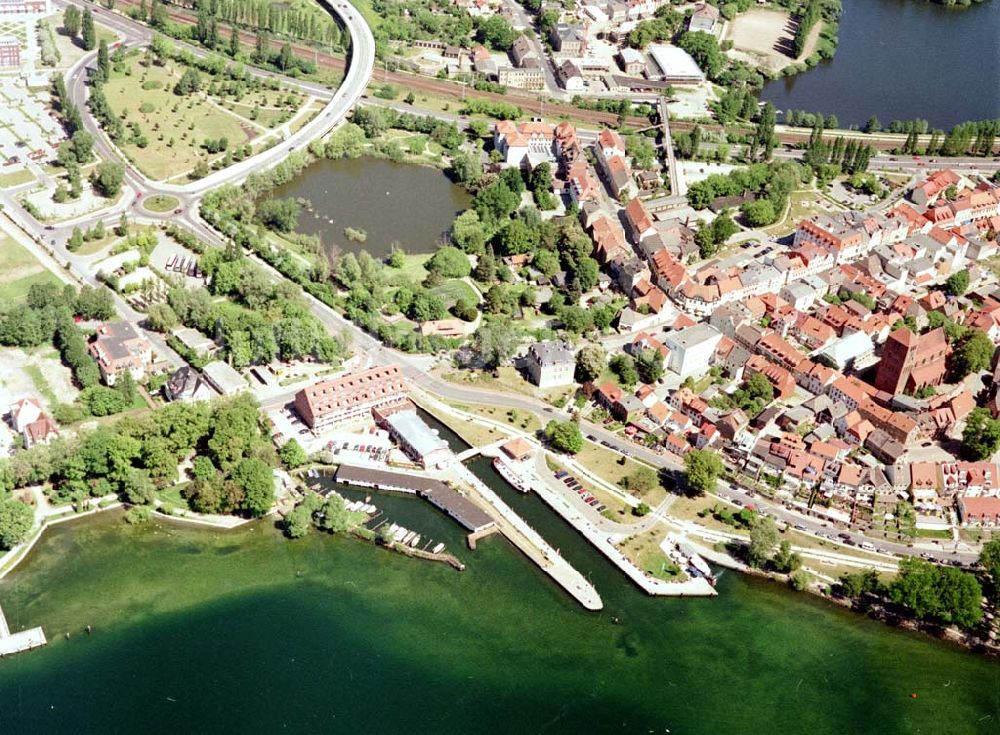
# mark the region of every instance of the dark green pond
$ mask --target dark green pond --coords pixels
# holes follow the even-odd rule
[[[319,235],[326,249],[336,248],[343,252],[357,252],[363,249],[377,257],[387,256],[396,242],[408,253],[430,253],[437,249],[439,240],[446,234],[455,216],[468,206],[470,199],[466,191],[453,183],[439,170],[429,166],[395,163],[378,158],[365,157],[357,159],[319,160],[308,167],[292,181],[273,190],[273,198],[301,197],[310,201],[313,209],[300,212],[298,232]],[[349,239],[343,233],[347,227],[364,230],[367,236],[363,244]]]

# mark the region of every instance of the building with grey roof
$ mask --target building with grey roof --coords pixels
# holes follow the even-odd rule
[[[225,396],[232,395],[249,390],[249,386],[241,374],[229,365],[221,361],[214,361],[204,366],[202,373],[206,381],[221,394]]]
[[[539,387],[544,389],[568,385],[574,383],[575,361],[574,352],[563,342],[557,341],[536,342],[529,347],[525,360],[525,367],[533,383]]]
[[[414,411],[407,410],[394,412],[385,417],[382,422],[388,430],[393,439],[408,456],[425,468],[434,467],[443,467],[450,463],[454,457],[447,443],[438,436]]]

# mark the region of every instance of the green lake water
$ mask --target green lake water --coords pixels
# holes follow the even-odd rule
[[[504,496],[594,581],[607,606],[600,614],[584,612],[502,538],[492,536],[471,553],[457,525],[419,499],[379,496],[374,500],[388,517],[448,545],[469,567],[463,574],[439,564],[409,559],[353,540],[317,534],[288,542],[267,522],[225,534],[159,523],[134,529],[115,512],[51,529],[22,566],[0,584],[0,600],[14,628],[43,624],[51,642],[47,648],[0,661],[0,733],[600,733],[987,733],[1000,731],[1000,665],[919,635],[897,631],[770,583],[724,572],[716,600],[655,600],[639,592],[534,497],[503,488]],[[503,484],[482,459],[472,467],[499,489]]]

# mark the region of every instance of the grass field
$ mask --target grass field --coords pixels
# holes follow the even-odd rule
[[[525,432],[534,433],[541,429],[541,423],[535,415],[529,412],[484,405],[471,406],[463,404],[452,404],[456,409],[469,413],[475,414],[496,422],[508,424],[512,427]]]
[[[464,420],[443,412],[432,413],[436,418],[457,434],[465,441],[472,446],[485,446],[507,436],[499,430],[482,426],[470,420]]]
[[[666,536],[666,532],[662,530],[653,530],[630,538],[620,544],[620,550],[642,571],[658,579],[670,582],[686,580],[686,574],[664,553],[660,547]]]
[[[149,211],[159,213],[168,212],[178,207],[179,203],[178,198],[166,195],[157,195],[143,200],[143,207]]]
[[[48,283],[60,283],[59,279],[43,266],[33,255],[12,239],[0,233],[0,306],[12,305],[23,301],[32,285]]]
[[[35,177],[30,171],[25,168],[20,168],[22,169],[7,173],[0,173],[0,188],[10,188],[30,183],[35,181]]]
[[[91,255],[102,251],[118,238],[113,229],[109,229],[105,237],[95,240],[86,241],[75,253],[79,255]]]
[[[441,285],[431,290],[431,292],[441,298],[445,303],[449,307],[461,299],[473,304],[479,304],[479,297],[470,285],[459,279],[450,279]]]
[[[387,281],[392,285],[399,285],[403,283],[420,283],[427,277],[427,271],[424,266],[431,256],[430,254],[409,254],[405,256],[405,262],[401,268],[386,268]]]
[[[201,147],[206,139],[226,138],[231,149],[253,141],[259,132],[251,123],[209,102],[204,92],[183,96],[174,95],[173,90],[185,68],[173,63],[160,67],[156,66],[142,67],[133,56],[131,63],[132,75],[114,74],[105,86],[105,93],[111,106],[119,115],[125,114],[125,124],[137,123],[149,144],[143,149],[131,142],[124,143],[120,146],[142,172],[154,180],[164,180],[191,171],[198,162],[210,157]]]
[[[588,470],[607,482],[620,487],[622,480],[632,474],[643,465],[631,459],[624,458],[624,463],[619,462],[624,457],[594,442],[585,441],[583,449],[573,458]],[[646,494],[642,499],[653,508],[665,499],[667,493],[663,488],[658,486]]]

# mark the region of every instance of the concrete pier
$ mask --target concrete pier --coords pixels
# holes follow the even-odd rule
[[[43,646],[47,643],[44,633],[41,626],[12,634],[2,610],[0,608],[0,657],[21,652]]]
[[[492,510],[502,533],[582,605],[589,610],[603,610],[603,603],[596,589],[546,542],[543,537],[518,515],[491,489],[467,468],[459,464],[450,469],[462,482],[470,486],[473,490]]]

